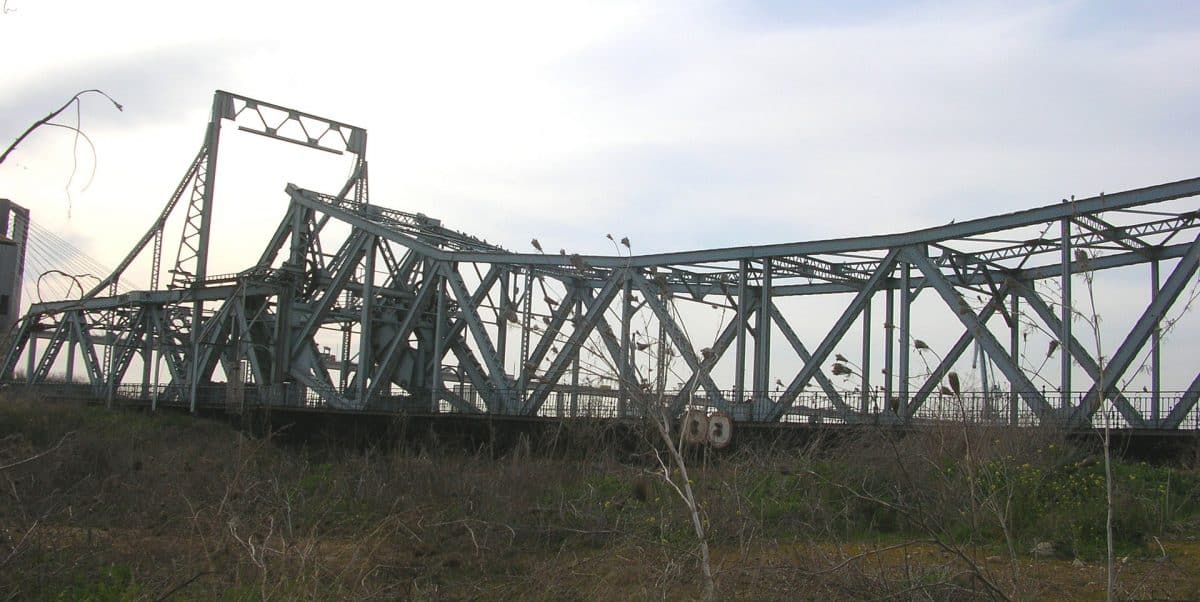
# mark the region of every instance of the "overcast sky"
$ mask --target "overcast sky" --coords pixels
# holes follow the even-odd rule
[[[372,202],[441,218],[447,225],[524,252],[533,236],[550,249],[608,253],[607,233],[630,237],[637,252],[775,242],[901,231],[1051,203],[1070,194],[1085,196],[1197,176],[1200,122],[1200,3],[1190,2],[645,2],[285,2],[279,3],[8,0],[0,22],[0,140],[5,144],[80,88],[103,88],[126,107],[119,113],[97,96],[87,97],[80,114],[98,154],[94,181],[83,191],[92,156],[81,148],[68,211],[73,138],[66,130],[41,130],[0,168],[0,194],[33,209],[36,221],[60,232],[109,265],[116,263],[165,203],[201,142],[213,92],[218,87],[368,128]],[[216,208],[224,225],[216,271],[244,268],[286,206],[285,182],[336,193],[348,166],[329,156],[233,134],[222,141]]]
[[[112,264],[165,201],[200,144],[213,89],[226,89],[368,128],[374,202],[440,217],[449,224],[522,251],[534,235],[551,248],[605,251],[605,232],[627,234],[642,251],[784,241],[903,230],[1051,202],[1066,195],[1118,190],[1195,176],[1200,105],[1200,3],[965,3],[817,2],[669,3],[252,3],[88,2],[9,0],[0,25],[0,140],[8,141],[79,88],[100,87],[127,107],[119,114],[97,96],[86,99],[81,118],[100,155],[94,182],[85,192],[77,175],[70,220],[64,190],[71,169],[72,137],[66,130],[42,131],[0,169],[2,193],[34,209],[38,221],[79,237],[96,256]],[[288,170],[292,150],[265,145],[246,155],[223,155],[218,189],[223,213],[252,204],[277,217],[286,201],[281,189],[287,180],[334,192],[346,171],[335,159],[324,182],[311,169]],[[90,171],[90,154],[80,150],[80,171]]]

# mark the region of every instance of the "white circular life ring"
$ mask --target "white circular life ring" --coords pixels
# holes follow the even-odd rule
[[[718,412],[708,417],[708,429],[707,438],[710,445],[717,449],[722,449],[728,446],[732,442],[734,423],[731,417],[727,414],[723,412]]]
[[[684,442],[692,444],[702,444],[706,442],[709,428],[707,416],[701,410],[693,409],[686,412],[683,417],[681,422],[682,432],[681,436]]]

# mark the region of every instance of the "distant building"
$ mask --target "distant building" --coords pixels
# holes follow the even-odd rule
[[[30,216],[28,210],[7,199],[0,199],[0,335],[6,335],[19,317],[21,310],[21,290]]]

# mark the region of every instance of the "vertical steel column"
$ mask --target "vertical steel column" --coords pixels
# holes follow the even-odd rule
[[[519,403],[514,404],[514,407],[520,407],[525,405],[528,386],[528,374],[532,372],[533,368],[527,365],[529,361],[529,344],[530,340],[533,286],[533,279],[532,272],[527,266],[524,281],[524,287],[522,301],[522,329],[520,345],[520,362],[517,373],[521,375],[518,387]]]
[[[571,385],[572,389],[570,403],[570,415],[575,418],[578,414],[579,385],[580,363],[584,346],[582,343],[574,349],[575,356],[572,363],[571,372]],[[584,305],[583,304],[583,295],[579,294],[576,298],[572,321],[573,331],[579,331],[583,318]],[[580,291],[584,285],[581,281],[574,284]],[[567,351],[565,344],[563,352]]]
[[[1160,359],[1161,317],[1159,315],[1152,332],[1151,349],[1151,397],[1151,425],[1157,429],[1161,423],[1161,366]],[[1160,281],[1159,262],[1157,258],[1151,262],[1151,277],[1152,283],[1151,304],[1158,299],[1160,288]],[[1097,358],[1099,362],[1104,362],[1104,358]],[[1102,371],[1105,366],[1101,365]]]
[[[748,317],[748,303],[749,299],[747,283],[748,271],[748,260],[742,258],[739,262],[738,276],[737,307],[735,318],[738,322],[736,344],[734,399],[735,403],[741,403],[746,401],[745,388],[746,347],[746,337]]]
[[[771,316],[773,304],[771,296],[772,280],[772,260],[768,258],[762,261],[760,296],[756,325],[756,349],[753,375],[754,385],[754,393],[757,399],[765,401],[769,399],[768,394],[770,390],[770,346]]]
[[[496,349],[498,362],[505,374],[504,382],[511,382],[507,375],[506,357],[508,320],[509,298],[509,271],[503,270],[499,277],[499,306],[496,312]]]
[[[107,339],[105,358],[106,364],[104,368],[106,404],[106,408],[112,409],[113,405],[115,389],[117,385],[115,377],[115,368],[116,356],[119,351],[116,347],[117,336],[111,327],[112,321],[111,317],[109,323],[110,326],[105,334]]]
[[[141,397],[148,396],[151,374],[151,365],[153,358],[152,331],[152,325],[150,313],[148,309],[143,307],[140,313],[143,323],[143,343],[141,352],[143,361]]]
[[[349,388],[351,383],[350,376],[351,351],[353,334],[353,322],[348,320],[342,323],[341,344],[339,355],[339,377],[338,390],[341,395],[348,399],[361,399],[361,396]],[[347,288],[343,292],[343,302],[346,309],[350,308],[353,303],[351,289]],[[370,243],[367,247],[374,248]],[[361,354],[361,339],[360,341],[360,356]],[[360,314],[360,323],[363,321]],[[364,276],[366,272],[364,268],[363,272]]]
[[[237,404],[239,414],[244,407],[245,399],[244,383],[247,377],[243,368],[244,341],[245,335],[241,327],[241,321],[237,316],[244,307],[244,288],[226,300],[226,304],[240,304],[230,314],[229,338],[228,347],[229,359],[228,363],[222,362],[220,356],[223,354],[218,353],[218,362],[225,371],[226,385],[223,389],[225,411],[229,413],[232,407]],[[344,388],[337,393],[344,394]],[[225,368],[231,366],[232,370]]]
[[[103,324],[107,343],[103,345],[102,364],[103,362],[102,375],[103,385],[105,394],[106,408],[112,408],[114,382],[113,384],[111,377],[114,359],[113,355],[115,351],[115,331],[114,327],[115,317],[115,310],[103,313],[94,324]],[[111,296],[116,296],[116,281],[114,280],[109,292]]]
[[[191,331],[190,335],[192,340],[191,349],[192,354],[189,360],[189,411],[193,414],[197,412],[197,397],[201,370],[200,361],[200,334],[201,328],[200,324],[203,310],[203,301],[196,300],[193,307]],[[286,312],[280,312],[286,321],[281,320],[282,326],[281,333],[290,333],[290,314]],[[280,346],[280,351],[277,363],[287,362],[288,350],[289,348],[286,343]],[[285,341],[289,339],[285,334],[281,334],[281,339]]]
[[[153,387],[151,391],[151,411],[157,411],[158,395],[160,379],[160,365],[162,361],[162,350],[160,345],[155,352],[153,371]]]
[[[977,341],[976,346],[976,352],[980,373],[980,378],[983,394],[981,411],[982,409],[984,417],[991,412],[991,388],[988,373],[988,363],[989,359],[985,350]],[[987,328],[986,323],[981,321],[981,327]]]
[[[292,334],[292,308],[296,288],[295,284],[284,286],[277,298],[277,302],[271,377],[271,386],[282,385],[283,403],[288,404],[289,387],[285,381],[290,373],[290,354]],[[305,257],[307,250],[307,210],[298,208],[290,213],[292,221],[291,227],[289,257],[285,265],[303,272]],[[193,322],[193,332],[198,335],[199,323]],[[193,361],[190,372],[195,375],[197,362]],[[198,338],[193,348],[198,359]],[[191,385],[194,392],[195,383]]]
[[[344,396],[348,398],[354,398],[349,389],[349,380],[351,354],[350,349],[352,345],[352,331],[353,325],[351,321],[346,321],[341,326],[342,333],[338,367],[339,371],[339,378],[338,391]],[[351,295],[349,290],[346,290],[344,296],[345,307],[349,308],[351,303]]]
[[[368,380],[366,376],[371,373],[373,364],[371,340],[373,335],[372,328],[375,266],[378,238],[372,235],[367,238],[366,247],[363,263],[362,293],[361,302],[359,351],[358,356],[355,398],[359,401],[361,407],[370,401],[366,397],[368,386]],[[414,306],[411,311],[417,311]]]
[[[431,362],[431,381],[430,390],[431,404],[430,411],[436,413],[440,411],[440,402],[443,383],[441,366],[443,357],[445,353],[443,342],[447,313],[446,279],[436,270],[430,269],[427,277],[437,278],[437,297],[436,318],[434,330],[433,351]]]
[[[201,216],[198,237],[195,278],[194,282],[201,283],[207,278],[207,257],[211,228],[221,121],[223,117],[227,115],[230,108],[228,103],[232,101],[220,93],[215,97],[210,121],[206,134],[205,145],[207,149],[206,164],[204,172],[205,187],[202,199]]]
[[[1060,375],[1060,382],[1061,396],[1060,407],[1065,408],[1071,406],[1072,374],[1072,359],[1070,351],[1070,344],[1072,340],[1072,314],[1073,308],[1071,278],[1072,268],[1071,226],[1070,218],[1064,218],[1061,222],[1061,292],[1060,309],[1061,329],[1058,349],[1061,354]]]
[[[860,413],[865,415],[868,411],[871,387],[870,373],[871,369],[871,304],[871,298],[867,298],[862,313],[862,338],[861,375],[861,392]]]
[[[1019,296],[1015,290],[1011,294],[1011,311],[1012,325],[1010,331],[1010,354],[1014,365],[1020,366],[1020,313]],[[1016,426],[1019,421],[1019,392],[1015,383],[1010,383],[1010,397],[1009,420],[1011,425]]]
[[[884,376],[884,394],[883,407],[885,411],[890,406],[893,395],[894,355],[894,348],[896,327],[895,322],[895,289],[890,287],[886,289],[885,306],[885,323],[884,327],[886,332],[884,366],[883,370]]]
[[[36,369],[37,361],[36,362],[37,348],[37,332],[30,332],[27,344],[27,360],[26,381],[32,385]]]
[[[659,327],[657,337],[657,359],[655,371],[656,377],[656,398],[660,404],[664,400],[667,378],[667,361],[668,335],[666,329],[666,325],[664,321],[658,320]],[[664,304],[668,302],[665,294],[660,293]]]
[[[632,375],[630,368],[632,344],[631,346],[632,294],[632,282],[627,268],[623,276],[623,286],[621,294],[620,355],[617,368],[618,376],[618,403],[617,414],[619,418],[627,415]]]
[[[270,380],[272,386],[280,385],[287,375],[286,365],[288,352],[288,344],[291,318],[290,313],[292,286],[285,287],[277,298],[276,319],[274,326],[274,343],[272,351],[272,358]],[[286,396],[287,391],[285,387],[282,391]],[[287,402],[286,397],[282,402]]]
[[[231,100],[219,93],[214,99],[211,118],[206,135],[205,144],[207,151],[204,175],[205,184],[201,209],[201,220],[199,228],[195,272],[192,282],[194,287],[201,286],[207,276],[207,255],[211,228],[221,119],[226,113],[226,108]],[[194,414],[197,409],[197,392],[201,369],[199,359],[201,354],[199,339],[204,302],[198,299],[193,302],[190,338],[192,351],[190,377],[189,410]],[[288,356],[288,347],[283,347],[283,355]]]
[[[77,342],[72,338],[68,340],[67,346],[68,356],[67,354],[66,377],[68,383],[73,383],[74,379],[74,369],[76,349]],[[33,340],[33,336],[31,334],[31,340]]]
[[[163,360],[164,332],[158,329],[158,325],[163,323],[162,316],[163,306],[152,306],[147,308],[147,339],[153,337],[154,343],[153,387],[151,395],[151,411],[157,411],[160,381],[160,366]]]
[[[912,298],[911,293],[911,266],[907,261],[900,264],[901,271],[900,318],[900,355],[899,359],[898,392],[899,401],[897,415],[907,420],[909,398],[910,355],[912,338],[911,333],[910,311]]]

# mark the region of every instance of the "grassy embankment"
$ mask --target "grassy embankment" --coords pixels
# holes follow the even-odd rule
[[[520,445],[498,457],[429,448],[360,451],[250,439],[223,424],[175,415],[151,415],[6,399],[0,406],[0,590],[18,599],[244,599],[275,598],[546,599],[693,598],[700,593],[695,539],[684,507],[658,475],[647,436],[646,455],[633,461],[599,445],[568,459]],[[718,597],[761,599],[932,597],[1097,598],[1103,596],[1104,504],[1102,469],[1090,452],[1051,433],[949,428],[896,439],[882,431],[850,441],[798,450],[743,449],[720,455],[693,454],[692,469],[714,555]],[[1120,461],[1115,467],[1119,586],[1122,596],[1200,598],[1200,473],[1186,461],[1171,467]]]

